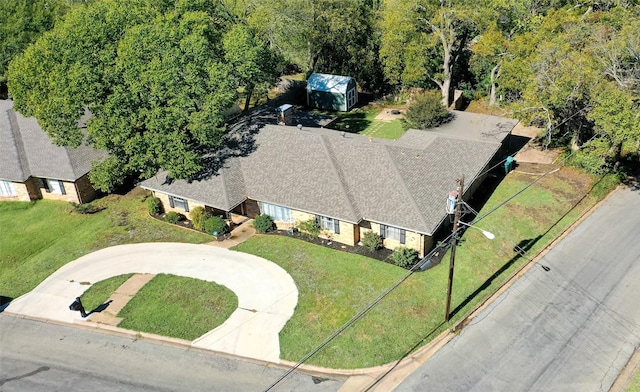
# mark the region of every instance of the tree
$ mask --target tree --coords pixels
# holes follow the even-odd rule
[[[443,105],[449,106],[455,67],[463,57],[464,52],[468,49],[467,45],[479,32],[479,19],[478,5],[464,0],[450,0],[437,2],[418,0],[394,0],[386,2],[382,10],[381,32],[382,36],[381,54],[387,75],[392,82],[400,74],[405,85],[415,85],[421,87],[428,87],[427,83],[433,83],[440,88]]]
[[[593,109],[589,111],[587,118],[594,123],[594,140],[586,145],[592,155],[601,157],[601,166],[612,167],[621,161],[622,155],[625,150],[636,155],[640,152],[640,105],[629,92],[621,90],[614,82],[598,84],[593,92],[591,104]]]
[[[94,186],[104,191],[112,190],[129,175],[151,176],[159,169],[166,169],[172,178],[189,178],[202,169],[202,151],[218,147],[224,130],[223,111],[232,105],[236,97],[231,65],[225,60],[221,37],[227,27],[226,22],[208,2],[157,2],[134,0],[125,3],[112,0],[102,0],[85,7],[74,8],[60,24],[44,35],[11,63],[8,74],[10,91],[14,98],[16,109],[29,116],[33,115],[57,144],[77,146],[85,137],[77,122],[88,110],[92,116],[87,123],[88,141],[96,148],[106,150],[110,157],[95,164],[90,174]]]
[[[285,2],[276,0],[259,0],[255,5],[248,19],[249,24],[269,45],[272,50],[281,55],[288,62],[299,65],[305,72],[307,78],[314,72],[336,73],[355,77],[361,85],[368,89],[378,88],[382,77],[378,54],[378,36],[373,29],[377,8],[370,0],[293,0]]]
[[[638,93],[634,82],[637,65],[635,54],[638,20],[635,12],[609,5],[600,11],[590,5],[586,10],[575,7],[548,11],[535,31],[516,35],[509,45],[509,50],[513,60],[503,64],[501,88],[506,91],[513,91],[513,107],[521,120],[545,125],[547,144],[573,148],[576,152],[574,161],[591,171],[602,172],[616,166],[626,153],[637,158],[640,136],[640,125],[638,117]]]
[[[253,32],[249,27],[243,24],[237,24],[231,28],[231,30],[225,34],[223,41],[223,45],[225,53],[225,60],[231,65],[233,70],[232,74],[236,81],[237,85],[244,88],[246,96],[245,100],[244,111],[248,110],[252,94],[254,89],[257,85],[266,83],[272,85],[275,81],[275,77],[278,73],[276,70],[278,61],[268,48],[265,43],[258,41]]]
[[[75,1],[57,0],[0,0],[0,84],[6,84],[6,73],[9,62],[43,33],[53,28],[54,24],[60,21]]]
[[[435,127],[449,120],[450,119],[450,115],[446,107],[442,106],[442,101],[440,95],[436,92],[430,91],[423,94],[417,95],[407,110],[405,117],[405,121],[409,128],[425,129]]]

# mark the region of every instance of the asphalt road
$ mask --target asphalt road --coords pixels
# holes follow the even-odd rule
[[[608,391],[617,376],[640,343],[640,190],[623,189],[616,192],[597,210],[538,262],[551,268],[548,272],[538,266],[534,266],[479,315],[453,339],[405,380],[395,391],[578,391]]]
[[[207,352],[163,345],[153,342],[121,337],[75,327],[58,325],[25,319],[0,313],[0,391],[6,392],[21,391],[39,392],[72,391],[111,392],[190,391],[264,391],[285,372],[281,369],[267,368],[261,365],[217,356]],[[336,391],[343,385],[341,381],[329,380],[315,383],[311,376],[295,372],[273,390],[313,392]]]

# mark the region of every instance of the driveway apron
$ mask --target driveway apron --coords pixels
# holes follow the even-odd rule
[[[297,303],[298,291],[293,279],[285,270],[273,263],[260,257],[211,246],[177,243],[145,243],[116,246],[93,252],[63,266],[33,290],[10,303],[5,312],[68,323],[81,322],[80,314],[69,310],[69,304],[95,283],[114,276],[131,273],[170,274],[215,282],[232,290],[238,296],[238,307],[223,324],[193,341],[191,346],[272,362],[279,362],[279,333],[293,313]]]

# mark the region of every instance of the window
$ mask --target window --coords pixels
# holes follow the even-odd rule
[[[263,213],[272,217],[274,221],[292,222],[291,213],[291,209],[286,207],[268,203],[260,202],[259,204],[262,215]]]
[[[317,215],[316,217],[316,221],[319,226],[321,230],[326,230],[334,232],[336,234],[340,234],[340,231],[339,220],[333,218],[322,216]]]
[[[384,239],[388,239],[398,241],[402,244],[406,244],[406,230],[397,228],[389,226],[381,225],[380,228],[380,236]]]
[[[15,189],[12,183],[8,181],[0,180],[0,196],[15,196],[16,194]]]
[[[59,194],[64,195],[66,194],[63,182],[59,180],[51,179],[42,179],[43,188],[45,189],[46,193]]]
[[[172,208],[176,208],[184,210],[185,212],[189,212],[188,201],[185,199],[173,196],[169,196],[169,201],[171,209]]]

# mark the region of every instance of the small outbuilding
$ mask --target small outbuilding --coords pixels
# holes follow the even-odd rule
[[[284,104],[276,108],[277,117],[277,121],[279,125],[292,125],[292,123],[293,105],[289,104]]]
[[[307,102],[308,106],[326,110],[347,111],[354,107],[358,100],[357,87],[356,81],[353,77],[315,73],[309,77],[307,84]]]

